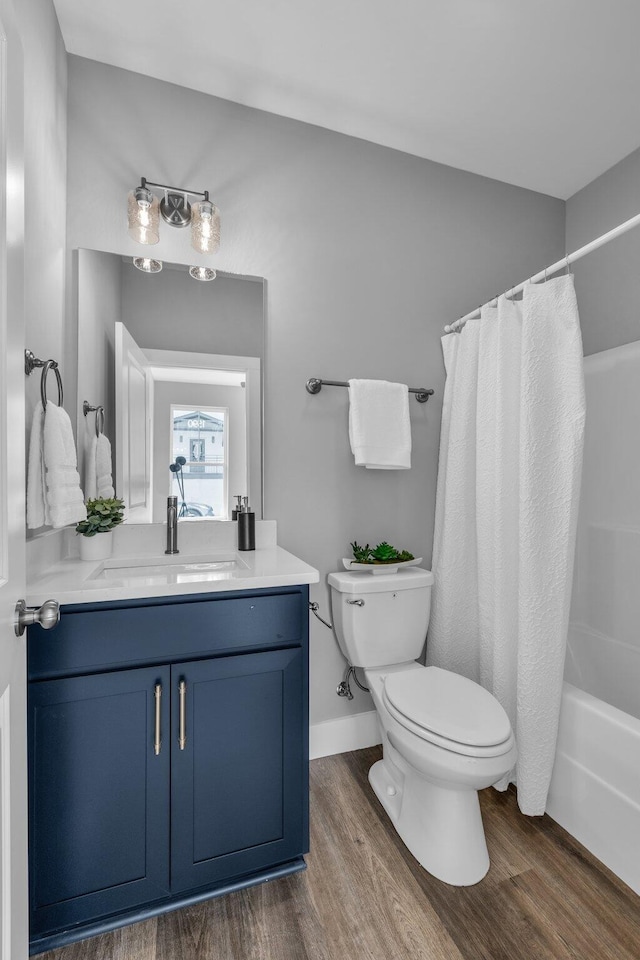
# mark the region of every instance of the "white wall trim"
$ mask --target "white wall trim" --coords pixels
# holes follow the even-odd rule
[[[310,760],[380,744],[381,740],[376,710],[327,721],[311,725],[309,742],[310,754]]]

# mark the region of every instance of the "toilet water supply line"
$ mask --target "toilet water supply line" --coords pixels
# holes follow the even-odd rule
[[[357,686],[364,692],[369,692],[369,688],[363,685],[359,680],[356,673],[356,668],[351,665],[347,659],[347,666],[343,679],[338,685],[336,689],[337,696],[345,697],[349,700],[353,700],[353,694],[350,687],[350,677],[352,676]],[[319,604],[316,602],[309,602],[309,609],[319,621],[325,625],[329,629],[333,630],[333,624],[328,622],[321,617],[319,613]]]

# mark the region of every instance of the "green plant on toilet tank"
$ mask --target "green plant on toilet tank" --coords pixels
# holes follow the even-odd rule
[[[354,560],[359,563],[378,564],[405,562],[414,559],[414,555],[405,550],[398,550],[387,542],[383,541],[374,548],[371,548],[368,544],[361,546],[354,540],[350,545],[352,549]]]
[[[107,533],[123,522],[124,501],[118,498],[97,498],[86,501],[87,519],[79,522],[76,527],[76,533],[89,538],[101,533]]]

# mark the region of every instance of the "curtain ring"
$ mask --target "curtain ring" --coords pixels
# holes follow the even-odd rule
[[[545,266],[544,271],[544,282],[546,285],[547,279],[547,269]]]
[[[41,379],[41,399],[44,411],[46,409],[47,403],[46,384],[49,371],[53,370],[56,376],[58,392],[58,406],[62,407],[63,401],[63,389],[61,375],[56,361],[49,359],[44,363]]]
[[[569,255],[565,256],[567,276],[571,275],[571,271],[570,264]]]

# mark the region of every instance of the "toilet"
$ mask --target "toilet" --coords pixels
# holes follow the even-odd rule
[[[467,886],[480,882],[490,867],[477,791],[498,782],[514,767],[517,754],[515,740],[508,716],[495,697],[470,679],[436,667],[425,667],[415,661],[423,649],[429,618],[433,573],[417,566],[390,573],[376,567],[374,573],[336,572],[329,575],[334,625],[341,650],[351,665],[362,668],[375,705],[382,734],[383,756],[369,771],[370,784],[406,847],[428,872],[450,885]]]

